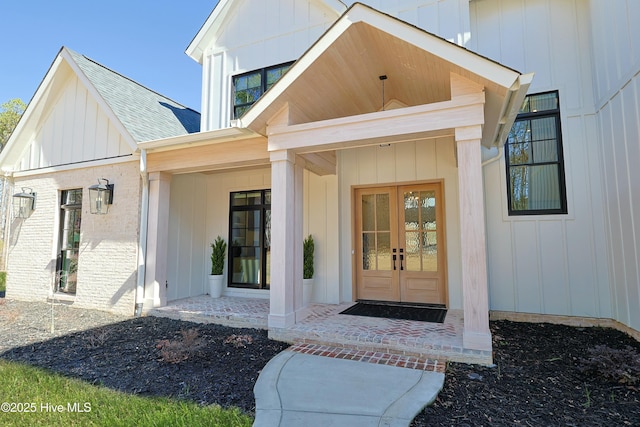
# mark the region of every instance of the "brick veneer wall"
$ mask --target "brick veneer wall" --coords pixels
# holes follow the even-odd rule
[[[29,219],[11,219],[8,255],[7,298],[42,301],[51,296],[55,275],[58,241],[60,190],[83,188],[83,203],[76,294],[73,300],[73,306],[111,311],[133,315],[137,272],[137,252],[139,225],[141,187],[138,161],[104,166],[100,166],[15,178],[15,190],[29,186],[37,195],[36,208]],[[113,202],[107,215],[91,215],[89,209],[88,187],[97,183],[97,178],[105,178],[115,185]]]

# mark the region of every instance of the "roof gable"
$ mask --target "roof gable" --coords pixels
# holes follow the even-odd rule
[[[239,10],[244,3],[251,0],[220,0],[208,18],[187,48],[186,53],[195,60],[202,64],[205,50],[214,44],[220,35],[229,24],[235,12]],[[312,4],[324,10],[333,15],[336,19],[346,10],[346,6],[340,0],[306,0],[305,3]],[[290,0],[252,0],[259,1],[259,6],[277,10],[279,6],[294,8],[299,6],[300,1],[294,2]],[[247,31],[255,31],[255,26],[249,26]],[[246,10],[250,10],[255,9],[255,6],[249,7],[247,6]],[[267,5],[267,1],[272,1],[273,5]],[[246,21],[255,24],[252,20],[244,20]]]
[[[57,55],[0,156],[0,164],[4,170],[25,170],[130,155],[138,151],[137,142],[187,134],[199,131],[200,115],[75,52],[63,47]]]
[[[265,135],[267,122],[288,104],[292,113],[290,124],[294,124],[332,119],[377,111],[391,99],[407,106],[422,105],[451,99],[450,80],[452,74],[461,76],[483,87],[486,95],[483,143],[488,146],[498,143],[509,129],[530,83],[531,75],[524,76],[516,71],[396,18],[356,2],[339,19],[240,120],[240,125]],[[379,76],[387,76],[387,80],[381,81]],[[380,99],[383,92],[386,99]]]

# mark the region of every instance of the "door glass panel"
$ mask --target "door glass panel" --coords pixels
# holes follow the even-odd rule
[[[375,195],[362,195],[362,225],[363,231],[375,231]]]
[[[252,285],[258,285],[260,276],[261,258],[260,238],[261,230],[261,210],[249,210],[247,211],[237,211],[232,213],[232,231],[231,265],[232,269],[231,273],[233,283]],[[248,197],[244,200],[252,204],[252,197]]]
[[[409,271],[437,271],[437,243],[436,202],[435,191],[412,192],[404,192],[404,211],[405,257],[406,261],[405,265],[405,269]]]
[[[433,232],[430,231],[423,234],[424,239],[423,246],[422,259],[423,267],[423,271],[437,271],[437,236],[435,231]]]
[[[376,194],[376,229],[379,231],[390,231],[390,217],[389,198],[389,194]]]
[[[421,271],[421,254],[420,235],[424,233],[411,231],[407,231],[405,234],[406,245],[405,246],[405,263],[404,268],[409,271]]]
[[[376,234],[378,238],[377,257],[378,264],[377,266],[377,270],[387,271],[391,271],[391,236],[389,232],[380,232]]]

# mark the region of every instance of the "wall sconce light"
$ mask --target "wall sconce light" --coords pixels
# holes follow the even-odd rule
[[[36,193],[30,188],[23,187],[21,192],[13,195],[13,202],[14,218],[29,218],[32,213],[35,209]]]
[[[114,185],[109,183],[107,179],[102,178],[98,179],[98,183],[89,187],[90,210],[91,214],[106,214],[110,205],[113,203],[113,199]]]

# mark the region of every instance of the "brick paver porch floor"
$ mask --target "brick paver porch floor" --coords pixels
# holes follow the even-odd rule
[[[367,361],[375,363],[397,364],[426,370],[442,370],[445,360],[489,365],[492,361],[491,352],[487,351],[464,349],[462,343],[463,318],[461,310],[449,310],[443,324],[404,320],[375,318],[338,314],[354,303],[336,304],[310,304],[307,318],[289,328],[268,330],[270,338],[294,344],[293,350],[313,354]],[[267,329],[269,299],[223,297],[215,299],[204,295],[170,302],[167,306],[151,310],[147,314],[202,323],[214,323],[228,326]]]

